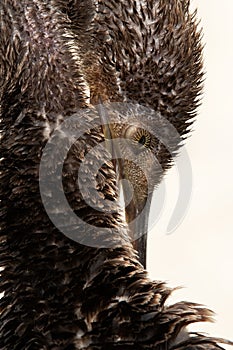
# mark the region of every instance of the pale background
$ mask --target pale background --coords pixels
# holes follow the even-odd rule
[[[170,170],[166,177],[165,182],[167,194],[165,206],[159,220],[150,233],[149,244],[148,270],[152,279],[166,280],[170,286],[181,285],[185,287],[182,291],[176,292],[172,301],[185,300],[193,301],[205,304],[216,312],[216,324],[197,324],[192,329],[207,332],[212,335],[224,337],[233,340],[233,231],[232,227],[233,217],[233,90],[233,26],[232,22],[233,6],[233,0],[205,0],[192,0],[192,6],[197,7],[204,33],[206,78],[203,102],[191,137],[187,143],[187,150],[192,163],[193,177],[193,192],[189,209],[181,225],[170,235],[166,235],[166,228],[177,197],[177,173],[174,169]]]

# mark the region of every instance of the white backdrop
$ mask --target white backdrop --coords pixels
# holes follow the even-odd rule
[[[232,22],[233,6],[233,0],[205,0],[192,0],[192,6],[197,7],[204,33],[205,50],[204,54],[206,77],[203,102],[191,137],[187,142],[187,149],[192,163],[193,177],[193,187],[191,203],[188,211],[182,224],[169,236],[164,233],[176,201],[178,191],[177,174],[175,168],[169,171],[165,179],[167,195],[164,209],[159,220],[150,233],[149,244],[148,268],[150,275],[153,279],[166,280],[170,286],[183,285],[184,289],[175,293],[171,301],[186,300],[193,301],[205,304],[216,312],[216,324],[197,324],[190,329],[204,331],[216,336],[224,337],[233,340],[233,324],[232,320],[233,310],[233,233],[232,225],[233,217],[233,95],[233,26]]]

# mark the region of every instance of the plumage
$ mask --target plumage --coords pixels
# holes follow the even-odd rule
[[[0,290],[4,294],[0,301],[0,350],[79,349],[154,349],[158,350],[167,349],[222,349],[217,343],[228,342],[198,334],[188,334],[185,328],[189,323],[212,320],[212,312],[194,303],[182,302],[168,306],[164,304],[172,291],[164,282],[151,281],[139,261],[129,237],[127,224],[124,220],[118,199],[117,173],[112,161],[105,161],[99,172],[93,189],[91,181],[86,189],[87,195],[96,189],[103,198],[107,211],[103,213],[87,205],[81,193],[77,178],[82,162],[89,151],[105,140],[103,130],[98,127],[89,129],[101,117],[95,105],[101,99],[107,110],[110,102],[122,102],[130,99],[164,114],[174,124],[181,136],[185,134],[189,123],[184,123],[195,115],[201,78],[201,48],[194,18],[188,15],[188,1],[121,1],[117,3],[110,1],[85,1],[1,0],[0,5],[0,59],[1,151],[0,176],[1,222],[0,255],[2,268]],[[63,170],[63,186],[68,202],[78,217],[93,226],[93,230],[87,231],[83,225],[73,227],[68,218],[64,222],[82,243],[89,239],[94,239],[107,245],[101,248],[81,244],[68,238],[53,225],[43,205],[39,187],[39,172],[42,155],[48,140],[52,147],[58,144],[56,158],[45,164],[45,200],[58,191],[53,185],[61,164],[59,144],[74,134],[76,129],[85,128],[86,132],[73,145],[68,151]],[[107,150],[96,148],[87,164],[91,170],[96,160],[107,158]],[[164,149],[158,156],[164,168],[168,167],[170,158]],[[53,209],[57,216],[66,214],[64,208],[59,205]],[[79,119],[70,125],[71,118],[78,110]],[[174,146],[174,153],[178,147],[177,142]]]

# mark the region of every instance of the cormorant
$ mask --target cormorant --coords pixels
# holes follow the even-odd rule
[[[96,178],[95,188],[106,201],[106,213],[101,212],[87,205],[80,190],[77,174],[88,152],[104,140],[104,130],[98,127],[90,128],[101,118],[94,105],[100,100],[104,102],[121,102],[128,98],[165,113],[172,123],[177,112],[180,118],[173,122],[182,136],[188,128],[185,123],[194,113],[201,75],[199,35],[195,36],[195,21],[187,12],[188,1],[122,1],[118,2],[86,1],[2,0],[0,4],[0,53],[1,157],[0,173],[1,225],[1,290],[4,294],[0,301],[0,349],[7,350],[38,349],[93,349],[181,349],[222,349],[216,344],[224,340],[210,338],[200,334],[188,334],[184,327],[190,323],[211,320],[212,312],[196,304],[184,302],[166,306],[165,302],[171,291],[164,283],[149,280],[132,246],[117,198],[117,173],[113,162],[104,162]],[[86,132],[79,137],[70,149],[64,144],[68,151],[63,167],[63,186],[66,197],[77,216],[94,228],[87,232],[84,226],[73,226],[60,203],[51,210],[58,216],[65,215],[64,227],[69,225],[71,231],[85,241],[86,237],[102,242],[111,242],[112,246],[100,248],[80,244],[68,238],[54,226],[45,210],[40,193],[39,172],[44,150],[48,141],[56,156],[50,163],[44,164],[47,176],[43,184],[47,191],[44,195],[47,200],[59,190],[53,186],[62,162],[59,158],[60,150],[52,147],[73,136],[75,129],[85,128]],[[96,148],[87,162],[90,167],[98,160],[107,158],[107,150]],[[141,35],[151,48],[142,55],[141,43],[136,40]],[[170,50],[178,45],[180,54],[169,56]],[[71,118],[77,111],[80,118],[70,127]],[[131,20],[140,21],[141,33]],[[134,59],[142,69],[133,71]],[[133,47],[141,53],[137,56],[129,52]],[[117,22],[124,13],[129,21]],[[153,55],[154,63],[142,65]],[[91,183],[85,187],[88,196],[92,189]],[[151,71],[151,80],[142,78]],[[160,47],[164,57],[155,54]],[[107,23],[112,28],[112,32],[105,29]],[[111,134],[117,129],[109,125]],[[149,36],[145,37],[144,31],[147,27]],[[139,12],[143,15],[145,9],[145,17],[138,18]],[[161,158],[167,153],[164,148]],[[129,56],[133,61],[127,63]]]

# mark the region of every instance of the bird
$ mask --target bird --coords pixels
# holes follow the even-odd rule
[[[113,140],[124,133],[129,152],[133,141],[142,153],[156,154],[164,169],[168,169],[171,158],[152,133],[160,121],[159,116],[164,112],[169,122],[173,123],[181,136],[186,134],[190,118],[194,117],[201,77],[200,44],[193,17],[188,14],[188,2],[142,1],[121,1],[117,4],[112,1],[64,1],[24,0],[20,2],[4,0],[0,4],[0,55],[1,161],[0,166],[1,232],[0,241],[1,273],[0,292],[4,293],[0,301],[0,350],[73,349],[157,349],[223,349],[218,343],[231,343],[227,340],[211,338],[198,333],[190,334],[185,327],[191,323],[212,320],[212,312],[200,305],[188,301],[167,306],[166,301],[172,291],[164,282],[150,280],[140,260],[131,240],[127,221],[119,202],[118,173],[123,170],[128,179],[135,181],[128,163],[109,160],[109,150],[102,145],[109,134]],[[61,188],[69,205],[80,221],[72,221],[59,195]],[[137,39],[141,34],[145,42],[152,40],[145,57]],[[74,239],[67,237],[52,221],[57,218]],[[168,78],[172,72],[169,68],[170,61],[175,71],[171,79],[180,89],[174,90]],[[180,44],[180,55],[169,56],[169,50]],[[156,56],[156,45],[162,48],[164,60]],[[97,174],[92,173],[93,164],[102,162]],[[126,122],[123,130],[117,127],[121,118]],[[142,66],[137,75],[133,68],[135,63]],[[180,141],[172,145],[172,152],[177,152]],[[60,171],[62,175],[62,186],[57,186]],[[136,25],[139,20],[143,28],[140,34]],[[126,36],[123,41],[118,40],[122,34],[126,29]],[[103,200],[96,203],[96,191]],[[118,22],[122,14],[128,19]],[[139,56],[129,51],[134,47]],[[46,203],[50,204],[50,212],[46,211]],[[144,136],[140,143],[137,133]],[[178,96],[172,105],[172,96]],[[80,129],[85,131],[76,138]],[[147,79],[150,70],[152,81]],[[103,117],[107,124],[101,126]],[[157,31],[154,39],[153,26]],[[80,172],[81,180],[76,181]],[[115,117],[112,124],[111,113]],[[154,63],[149,59],[155,57]],[[148,27],[148,32],[142,33]]]

